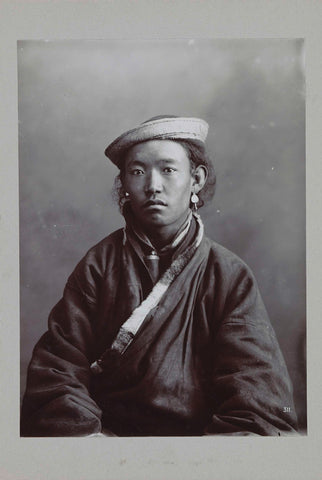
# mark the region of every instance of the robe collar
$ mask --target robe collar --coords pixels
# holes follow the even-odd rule
[[[190,210],[186,219],[177,232],[174,238],[166,245],[159,249],[155,248],[149,238],[136,221],[129,204],[123,209],[123,214],[126,222],[126,226],[124,230],[124,236],[129,242],[146,268],[150,276],[153,285],[158,281],[160,277],[170,265],[174,259],[188,247],[194,238],[196,230],[196,221]]]

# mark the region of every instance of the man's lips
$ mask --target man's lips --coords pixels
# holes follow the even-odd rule
[[[166,202],[163,201],[159,199],[155,199],[153,200],[148,200],[148,201],[144,203],[143,207],[146,208],[160,206],[167,206]]]

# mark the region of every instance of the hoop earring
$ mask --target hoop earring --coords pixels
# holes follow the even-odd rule
[[[193,210],[197,211],[198,207],[197,205],[199,201],[199,197],[198,196],[194,191],[191,196],[191,202],[193,205]]]

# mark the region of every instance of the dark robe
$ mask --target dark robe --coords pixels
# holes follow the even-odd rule
[[[122,230],[118,230],[90,250],[77,266],[69,278],[62,298],[52,311],[49,318],[49,328],[35,347],[28,372],[27,387],[22,407],[21,432],[22,436],[79,436],[92,434],[107,429],[120,436],[159,435],[201,435],[208,434],[241,435],[281,435],[294,433],[296,429],[296,417],[292,397],[292,387],[283,358],[253,275],[245,263],[228,250],[205,237],[190,262],[174,280],[157,306],[150,311],[131,344],[122,356],[111,358],[100,375],[93,375],[89,367],[111,345],[121,326],[151,290],[155,281],[144,258],[144,244],[130,234],[126,241]],[[171,262],[194,234],[195,226],[193,222],[185,240],[170,259]]]

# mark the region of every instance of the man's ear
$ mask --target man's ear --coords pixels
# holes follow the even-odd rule
[[[206,166],[202,165],[198,165],[195,169],[193,175],[194,179],[192,184],[194,193],[198,193],[201,191],[205,184],[208,176],[208,171]]]

